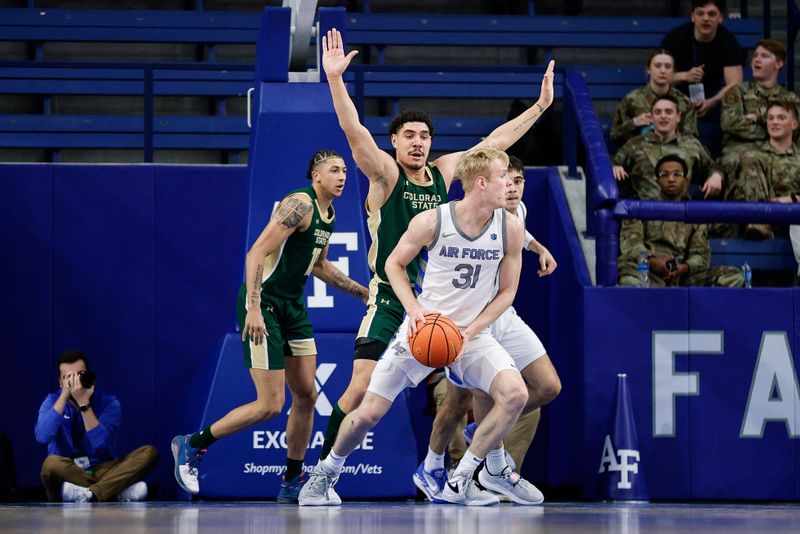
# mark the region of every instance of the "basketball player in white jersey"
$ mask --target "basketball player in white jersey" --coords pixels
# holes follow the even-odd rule
[[[491,332],[500,344],[512,357],[528,387],[528,400],[519,419],[508,438],[508,448],[515,451],[519,465],[531,442],[538,423],[538,408],[549,403],[557,396],[561,388],[560,380],[539,338],[517,314],[512,305],[491,325]],[[445,485],[444,451],[467,412],[472,407],[478,424],[492,404],[491,398],[479,390],[475,390],[475,399],[455,375],[448,373],[447,398],[438,408],[432,429],[427,456],[412,478],[415,484],[432,502],[443,502],[441,495]],[[519,475],[514,472],[515,466],[509,464],[504,447],[501,443],[488,454],[478,476],[478,481],[486,488],[506,496],[512,501],[521,504],[540,504],[545,497],[534,486],[520,493],[514,483]],[[521,201],[524,188],[524,166],[518,158],[510,158],[508,173],[511,184],[507,192],[506,210],[525,222],[527,209]],[[557,265],[549,250],[526,231],[523,248],[539,254],[539,277],[552,274]],[[474,432],[474,425],[469,425],[464,437]]]
[[[346,417],[330,454],[318,463],[300,494],[299,505],[339,505],[341,500],[333,488],[347,457],[389,409],[396,396],[406,388],[421,383],[433,370],[418,362],[409,351],[408,336],[430,311],[438,311],[450,317],[458,326],[464,338],[461,352],[450,370],[468,387],[480,389],[489,394],[495,404],[479,426],[469,449],[445,487],[441,497],[451,502],[469,505],[489,505],[499,502],[498,497],[477,487],[473,478],[474,470],[512,427],[527,401],[525,384],[512,359],[489,332],[489,327],[513,302],[519,279],[524,230],[520,219],[505,215],[506,192],[510,184],[507,175],[508,159],[504,152],[491,148],[468,151],[457,160],[456,175],[461,178],[465,194],[463,201],[448,203],[415,216],[386,262],[385,269],[394,290],[408,315],[373,372],[366,395],[360,406]],[[421,295],[415,299],[405,268],[426,246],[428,250],[428,262]]]

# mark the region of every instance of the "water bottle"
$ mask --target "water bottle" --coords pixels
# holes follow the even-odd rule
[[[650,283],[649,278],[649,267],[648,254],[647,250],[642,249],[639,253],[639,256],[637,264],[637,271],[639,283],[639,287],[649,287]]]
[[[752,272],[751,268],[747,262],[745,262],[742,267],[743,276],[744,278],[744,288],[752,288]]]

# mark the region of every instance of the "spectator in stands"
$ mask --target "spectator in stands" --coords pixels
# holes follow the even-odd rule
[[[798,127],[798,110],[796,97],[793,95],[787,99],[770,102],[766,114],[766,126],[769,138],[754,149],[742,153],[739,166],[729,189],[728,199],[733,200],[753,202],[773,201],[784,202],[796,202],[800,193],[800,155],[793,141],[793,136]],[[734,237],[744,233],[745,237],[753,239],[768,239],[774,236],[773,227],[768,224],[747,224],[743,229],[741,225],[726,225],[727,231],[720,232],[723,237]]]
[[[614,115],[610,135],[611,139],[619,146],[631,138],[647,133],[653,129],[653,122],[651,112],[651,106],[657,97],[668,93],[678,101],[681,118],[679,125],[679,131],[685,135],[698,136],[696,112],[690,99],[671,85],[672,75],[674,71],[674,59],[671,53],[665,49],[658,49],[648,55],[645,70],[649,78],[648,84],[632,91],[623,98]]]
[[[121,405],[116,397],[96,390],[92,380],[87,357],[81,351],[65,351],[58,360],[60,390],[47,396],[41,405],[35,429],[36,441],[48,446],[48,455],[42,466],[41,477],[49,501],[141,501],[147,498],[147,485],[142,480],[157,464],[157,450],[151,445],[142,446],[120,459],[116,453],[121,420]]]
[[[646,250],[649,264],[649,285],[658,287],[687,285],[741,287],[744,282],[741,271],[733,267],[710,268],[710,247],[707,228],[705,224],[691,224],[680,221],[646,221],[630,219],[623,221],[620,232],[620,255],[618,261],[619,285],[636,287],[640,285],[637,270],[637,262],[641,250]],[[654,172],[660,192],[660,200],[678,202],[686,199],[689,169],[686,161],[674,154],[663,156],[657,163]]]
[[[723,157],[737,162],[742,151],[754,148],[755,144],[766,141],[768,137],[766,116],[769,103],[777,99],[789,101],[800,102],[796,95],[778,84],[779,70],[784,66],[787,52],[783,43],[773,39],[763,39],[757,43],[751,62],[753,80],[743,82],[728,90],[725,94],[722,105],[721,126],[723,133]]]
[[[705,198],[717,196],[721,192],[723,178],[706,148],[694,137],[681,134],[677,132],[680,116],[677,100],[668,94],[657,97],[650,108],[655,129],[643,136],[630,139],[617,153],[613,159],[613,173],[618,182],[629,178],[633,192],[631,196],[645,200],[655,200],[660,198],[660,189],[655,178],[655,163],[665,154],[675,154],[688,164],[688,178],[690,182],[693,177],[707,177],[701,189]]]
[[[715,123],[718,119],[718,114],[706,115],[720,103],[727,90],[743,81],[742,61],[743,57],[741,48],[734,34],[721,25],[724,15],[725,8],[723,0],[692,0],[691,22],[680,25],[668,32],[661,43],[661,47],[671,51],[675,60],[675,72],[672,78],[673,83],[679,89],[690,96],[702,87],[702,98],[696,97],[692,99],[699,116]]]

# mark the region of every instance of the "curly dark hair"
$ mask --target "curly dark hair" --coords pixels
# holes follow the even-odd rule
[[[397,134],[403,124],[410,122],[421,122],[427,125],[431,138],[434,134],[434,130],[430,115],[426,112],[418,110],[404,110],[393,119],[389,126],[388,132],[390,135]]]

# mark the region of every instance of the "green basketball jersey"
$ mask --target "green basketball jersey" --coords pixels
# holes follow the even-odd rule
[[[398,163],[399,176],[396,184],[389,197],[378,211],[369,211],[367,222],[372,241],[368,255],[369,265],[381,282],[389,283],[384,268],[386,260],[409,225],[412,218],[423,211],[434,208],[447,201],[447,191],[444,179],[439,169],[433,163],[426,163],[426,174],[432,180],[423,184],[408,177]],[[420,258],[418,257],[405,268],[410,280],[416,283],[420,269]]]
[[[317,199],[318,198],[312,186],[291,191],[287,196],[298,193],[303,193],[309,196],[312,201],[313,211],[310,226],[304,231],[295,231],[280,248],[265,258],[262,288],[262,293],[285,298],[299,298],[303,293],[305,283],[313,267],[326,245],[333,231],[335,216],[333,206],[329,207],[327,214],[321,215]]]

